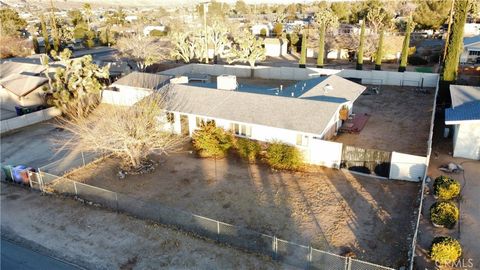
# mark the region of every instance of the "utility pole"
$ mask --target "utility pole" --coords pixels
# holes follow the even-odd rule
[[[207,25],[207,21],[206,17],[208,9],[209,2],[203,2],[203,7],[204,25],[205,45],[205,64],[208,64],[209,59],[208,58],[208,40]]]

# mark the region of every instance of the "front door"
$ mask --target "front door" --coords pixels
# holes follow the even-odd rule
[[[189,136],[189,125],[188,116],[186,115],[180,115],[181,130],[181,134],[185,136]]]

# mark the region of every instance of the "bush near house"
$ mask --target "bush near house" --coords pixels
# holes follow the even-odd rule
[[[434,191],[434,195],[439,198],[437,199],[444,200],[450,200],[456,197],[460,194],[460,184],[458,181],[447,176],[440,176],[435,179],[435,181],[433,185]]]
[[[267,147],[266,154],[266,161],[272,168],[279,169],[296,170],[300,168],[303,164],[303,158],[301,152],[296,147],[278,142],[273,142]]]
[[[261,150],[261,147],[259,143],[255,141],[247,139],[242,138],[238,138],[236,141],[236,148],[238,152],[239,155],[244,159],[251,163],[255,162],[255,161],[259,155]]]
[[[460,257],[462,253],[462,249],[459,241],[451,237],[445,237],[437,237],[433,239],[432,244],[430,251],[430,255],[431,259],[437,263],[442,265],[446,264],[453,263]]]
[[[228,132],[221,128],[217,127],[214,122],[209,121],[202,124],[200,128],[194,132],[192,137],[193,145],[194,149],[196,150],[200,157],[210,157],[221,158],[225,157],[228,151],[234,144],[233,140],[233,136]]]
[[[450,202],[435,202],[430,209],[430,215],[431,221],[435,224],[443,226],[450,229],[454,227],[459,218],[459,209],[454,203]]]

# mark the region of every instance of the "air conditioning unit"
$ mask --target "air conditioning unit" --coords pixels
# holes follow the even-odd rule
[[[237,83],[236,76],[234,75],[221,75],[217,77],[217,89],[224,90],[233,90],[237,89]]]

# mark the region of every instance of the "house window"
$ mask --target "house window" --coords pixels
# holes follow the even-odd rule
[[[232,123],[231,126],[231,130],[237,135],[247,137],[252,137],[251,126],[237,123]]]
[[[480,51],[469,51],[469,55],[472,56],[476,56],[474,55],[479,56],[480,56]]]
[[[202,117],[198,117],[197,115],[196,120],[196,127],[199,128],[204,124],[212,123],[215,127],[216,123],[215,120],[207,118]]]
[[[175,118],[174,113],[170,112],[168,112],[167,111],[166,116],[168,123],[173,124],[175,123]]]
[[[308,136],[301,134],[297,134],[296,140],[296,144],[300,146],[308,146]]]

